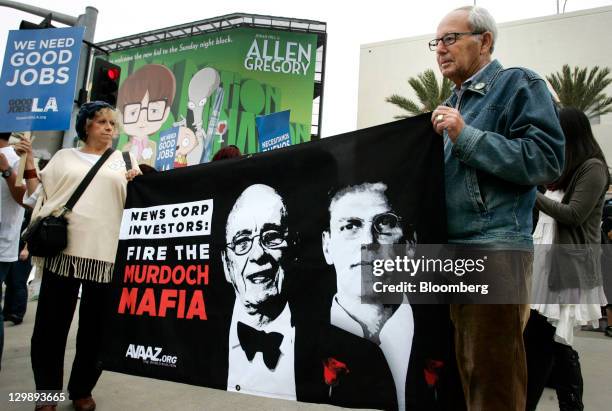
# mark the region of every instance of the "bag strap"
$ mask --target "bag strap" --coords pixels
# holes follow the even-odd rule
[[[132,165],[131,158],[129,152],[122,152],[122,154],[124,161],[126,165],[126,171],[129,171],[131,168],[132,170]]]
[[[98,171],[108,158],[112,155],[115,150],[109,147],[100,158],[89,171],[84,178],[63,208],[62,215],[66,213],[67,211],[71,211],[74,206],[80,197],[86,189]]]

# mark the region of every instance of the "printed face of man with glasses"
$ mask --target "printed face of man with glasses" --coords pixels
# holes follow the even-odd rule
[[[285,308],[286,298],[282,292],[284,279],[283,256],[287,250],[288,244],[287,211],[282,199],[274,189],[265,185],[257,184],[249,187],[240,195],[229,214],[226,226],[226,247],[222,254],[225,274],[227,281],[233,284],[237,296],[249,315],[261,316],[258,321],[262,323],[273,320]]]
[[[361,270],[363,265],[372,264],[367,261],[362,261],[361,246],[369,244],[396,244],[404,241],[404,231],[401,224],[401,218],[392,210],[385,193],[387,186],[383,183],[365,183],[340,190],[333,196],[329,207],[330,221],[329,230],[322,233],[322,245],[326,262],[335,267],[337,282],[337,294],[339,298],[355,300],[361,298]]]

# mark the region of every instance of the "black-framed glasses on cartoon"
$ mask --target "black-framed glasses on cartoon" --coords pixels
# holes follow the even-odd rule
[[[282,231],[270,229],[262,232],[259,234],[251,236],[244,234],[239,234],[234,237],[231,242],[226,244],[226,247],[230,248],[236,255],[245,255],[251,251],[255,237],[259,237],[259,243],[264,248],[272,250],[287,247],[287,233]]]
[[[457,41],[460,36],[469,35],[480,35],[485,32],[453,32],[451,33],[447,33],[442,37],[431,40],[428,44],[431,51],[436,51],[439,42],[441,41],[445,46],[449,46],[453,44]]]
[[[159,121],[163,119],[167,104],[166,100],[159,100],[155,101],[149,101],[148,106],[142,107],[141,103],[125,104],[123,111],[123,124],[131,124],[135,123],[139,120],[142,110],[146,111],[148,121]]]

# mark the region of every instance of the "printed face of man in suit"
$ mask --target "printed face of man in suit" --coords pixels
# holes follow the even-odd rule
[[[329,207],[330,221],[329,230],[323,232],[322,239],[323,251],[327,264],[334,265],[336,273],[338,293],[349,297],[358,298],[361,294],[361,270],[363,265],[371,265],[371,261],[362,261],[361,246],[369,244],[392,244],[401,242],[404,237],[404,231],[400,223],[400,217],[392,210],[385,193],[387,185],[380,183],[366,183],[346,188],[336,193],[332,199]]]
[[[274,189],[265,185],[257,184],[249,187],[240,195],[229,214],[226,226],[226,247],[222,254],[225,274],[227,281],[233,284],[237,296],[249,314],[254,315],[276,310],[270,306],[284,307],[285,300],[282,294],[284,278],[283,258],[288,246],[288,232],[286,218],[286,208],[282,199]]]

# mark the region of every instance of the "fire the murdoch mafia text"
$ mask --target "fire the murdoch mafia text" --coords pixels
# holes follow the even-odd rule
[[[169,250],[166,246],[151,247],[131,246],[127,248],[127,262],[135,261],[124,266],[122,280],[125,285],[122,289],[119,304],[117,310],[118,314],[141,316],[146,315],[152,317],[170,317],[189,320],[194,319],[207,320],[204,292],[204,288],[209,284],[209,263],[201,264],[196,262],[209,260],[209,244],[176,245]],[[181,264],[181,260],[188,260],[189,264]],[[170,262],[166,263],[170,250]]]

